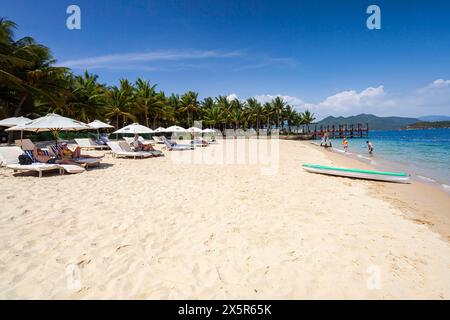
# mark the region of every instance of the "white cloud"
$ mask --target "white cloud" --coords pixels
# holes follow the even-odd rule
[[[247,64],[242,66],[239,66],[231,70],[236,72],[255,69],[258,69],[274,65],[291,67],[295,67],[297,64],[296,60],[295,60],[291,58],[282,58],[260,57],[255,57],[253,54],[252,59],[252,63]],[[256,64],[255,62],[256,59]]]
[[[438,79],[434,81],[431,85],[435,87],[439,87],[438,88],[446,86],[450,86],[450,80]]]
[[[230,94],[226,97],[226,98],[228,102],[230,102],[234,100],[239,100],[238,96],[234,93]]]
[[[450,86],[450,80],[438,79],[436,80],[424,87],[417,90],[419,94],[427,93],[428,91],[445,88],[449,88]]]
[[[277,97],[282,97],[283,101],[295,108],[299,108],[304,106],[306,104],[300,98],[293,96],[283,95],[277,94],[279,95],[262,94],[264,95],[256,95],[255,97],[259,102],[263,104],[267,102],[270,102]]]
[[[328,97],[323,101],[318,104],[317,108],[325,108],[329,109],[333,111],[341,111],[345,112],[351,109],[357,108],[365,106],[369,106],[373,104],[381,101],[385,95],[384,87],[380,85],[379,87],[369,87],[365,89],[360,92],[354,90],[344,91]]]
[[[172,50],[170,51],[159,51],[139,53],[130,53],[106,55],[79,59],[62,61],[57,65],[73,68],[89,69],[100,68],[115,68],[123,64],[129,64],[135,62],[137,62],[170,61],[194,60],[216,58],[230,58],[238,56],[242,53],[235,51],[225,52],[213,50],[206,51],[190,50]]]
[[[306,102],[300,98],[293,96],[271,95],[267,94],[255,96],[262,103],[269,102],[277,96],[282,97],[286,102],[295,107],[298,111],[302,111],[306,109],[313,111],[318,119],[323,118],[329,115],[340,116],[345,116],[354,115],[362,113],[370,113],[382,116],[391,116],[393,115],[415,117],[432,114],[437,114],[450,115],[450,80],[438,79],[426,86],[405,94],[393,94],[386,91],[383,85],[375,87],[368,87],[360,91],[354,90],[345,90],[329,96],[317,103],[311,102]]]

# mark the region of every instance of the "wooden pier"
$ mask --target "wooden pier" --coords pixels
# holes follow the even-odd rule
[[[369,126],[367,122],[365,127],[361,123],[355,124],[357,125],[351,124],[319,126],[314,126],[313,139],[319,139],[323,137],[325,133],[328,133],[330,139],[337,138],[369,138]]]

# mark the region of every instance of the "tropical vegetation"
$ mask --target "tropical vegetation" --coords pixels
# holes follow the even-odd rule
[[[272,100],[263,104],[253,97],[246,100],[230,99],[226,96],[208,97],[200,100],[197,92],[189,91],[181,95],[175,94],[167,95],[157,88],[157,84],[140,78],[133,82],[126,79],[120,80],[119,86],[110,86],[100,83],[97,76],[86,71],[80,75],[76,75],[68,68],[56,66],[50,50],[30,37],[16,39],[15,32],[17,25],[12,21],[2,18],[0,22],[0,118],[18,116],[36,117],[53,112],[87,122],[97,119],[108,122],[118,128],[132,122],[139,122],[149,127],[168,126],[175,124],[187,127],[192,126],[195,121],[202,121],[203,126],[220,129],[253,129],[258,133],[263,129],[279,129],[289,134],[293,128],[312,123],[315,119],[313,114],[307,110],[299,113],[281,97],[276,97]]]

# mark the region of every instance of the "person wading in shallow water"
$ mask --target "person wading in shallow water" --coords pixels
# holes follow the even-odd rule
[[[348,151],[348,139],[347,141],[346,137],[344,137],[342,143],[345,153],[346,152]]]
[[[373,146],[371,142],[367,140],[366,142],[368,149],[369,154],[373,154],[374,147]]]

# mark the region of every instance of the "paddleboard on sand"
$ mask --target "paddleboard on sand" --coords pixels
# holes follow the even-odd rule
[[[303,169],[309,172],[330,175],[363,179],[383,181],[391,182],[404,183],[409,183],[410,177],[408,174],[401,172],[385,172],[369,170],[356,169],[327,166],[312,164],[304,164]]]

